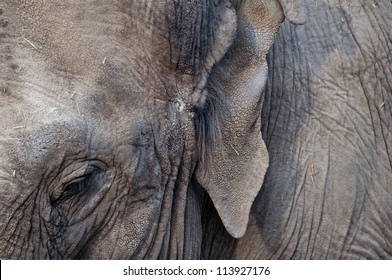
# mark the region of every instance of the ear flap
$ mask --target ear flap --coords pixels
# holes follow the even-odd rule
[[[290,23],[296,24],[300,25],[305,23],[306,19],[304,7],[303,0],[278,0],[283,9],[285,17],[289,20]]]
[[[233,237],[238,238],[242,237],[245,233],[248,223],[250,210],[254,200],[261,187],[268,164],[268,154],[260,133],[260,125],[248,126],[243,129],[222,129],[222,137],[215,142],[215,148],[212,153],[211,159],[207,168],[203,166],[199,166],[196,173],[196,178],[208,193],[211,198],[218,213],[226,229]],[[227,119],[225,126],[229,123],[231,119]]]
[[[209,102],[216,103],[209,109],[210,115],[202,118],[208,123],[202,127],[214,126],[214,130],[210,134],[213,140],[204,145],[214,145],[210,149],[206,148],[210,153],[206,158],[207,162],[200,162],[196,171],[196,178],[199,183],[208,193],[226,229],[233,237],[238,238],[244,235],[247,227],[251,206],[262,185],[265,173],[268,166],[268,153],[261,136],[261,90],[266,80],[262,78],[267,72],[266,68],[262,73],[257,73],[259,69],[250,69],[250,73],[244,70],[245,76],[238,75],[234,78],[241,80],[237,85],[234,79],[225,70],[237,64],[231,59],[224,59],[220,66],[215,68],[210,77],[209,83],[207,87],[208,95],[223,96]],[[252,79],[247,80],[248,73]],[[209,119],[212,115],[213,119]]]
[[[253,0],[244,2],[236,8],[236,36],[227,52],[219,62],[214,65],[208,77],[207,85],[204,89],[206,101],[202,110],[198,112],[199,116],[197,127],[199,138],[199,145],[212,146],[212,148],[201,148],[202,153],[208,151],[209,155],[204,157],[208,159],[199,163],[195,175],[198,182],[208,193],[226,229],[233,237],[238,238],[244,235],[248,224],[250,210],[254,200],[261,188],[268,165],[268,153],[261,135],[261,110],[263,98],[263,90],[267,75],[267,64],[265,60],[265,56],[273,40],[276,31],[283,19],[282,9],[276,1],[266,2]],[[260,17],[263,12],[262,8],[272,16],[264,18]],[[226,30],[222,25],[221,30]],[[218,33],[215,38],[220,38]]]

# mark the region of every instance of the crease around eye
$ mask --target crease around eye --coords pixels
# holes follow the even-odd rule
[[[57,203],[75,195],[84,191],[90,187],[93,174],[92,173],[79,178],[77,179],[79,180],[70,183],[66,186],[61,194],[58,199],[56,199],[55,203]]]
[[[86,166],[80,166],[77,168],[72,167],[73,171],[66,172],[67,170],[66,168],[62,173],[68,174],[60,180],[59,184],[54,189],[50,195],[50,199],[52,204],[57,205],[70,198],[76,195],[86,193],[91,187],[97,183],[96,176],[105,172],[106,168],[106,164],[98,160],[88,162]]]

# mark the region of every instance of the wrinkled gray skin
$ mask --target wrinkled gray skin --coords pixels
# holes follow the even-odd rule
[[[342,1],[330,0],[322,1],[304,0],[307,22],[297,27],[285,21],[280,29],[268,56],[269,74],[262,115],[263,125],[263,134],[270,158],[270,165],[261,190],[252,208],[249,226],[245,236],[236,243],[225,237],[220,240],[229,251],[234,249],[233,258],[292,259],[392,259],[392,5],[391,1]],[[214,246],[206,257],[222,257]]]
[[[365,1],[248,1],[81,1],[31,1],[20,4],[10,1],[0,1],[0,156],[0,258],[87,258],[91,259],[168,258],[391,258],[391,119],[391,4],[387,0],[369,4]],[[267,76],[267,62],[265,56],[284,15],[287,20],[280,30],[268,58],[270,70],[265,97],[262,92]],[[260,134],[261,129],[269,154],[269,158]]]
[[[268,163],[268,155],[261,134],[262,89],[265,85],[267,74],[266,55],[285,14],[295,12],[295,6],[288,10],[277,1],[163,1],[102,1],[2,1],[0,8],[0,258],[23,259],[57,259],[200,258],[203,238],[203,200],[210,197],[227,231],[236,238],[245,233],[251,206],[261,186]]]

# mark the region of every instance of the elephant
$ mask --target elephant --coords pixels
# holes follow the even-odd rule
[[[363,2],[343,4],[335,0],[311,2],[307,0],[182,0],[38,1],[28,0],[21,3],[0,3],[0,113],[0,259],[164,259],[391,258],[391,178],[390,129],[391,117],[390,16],[391,6],[386,0],[376,4]]]
[[[261,110],[267,74],[266,56],[278,28],[287,16],[296,22],[299,6],[287,0],[272,1],[207,0],[185,1],[150,0],[42,1],[29,0],[22,3],[17,1],[0,1],[1,106],[0,153],[0,259],[201,259],[203,233],[202,208],[206,199],[211,199],[228,233],[235,238],[243,236],[247,227],[251,206],[261,186],[268,163],[268,155],[261,133]]]
[[[278,32],[267,58],[269,70],[262,111],[262,132],[269,155],[269,166],[261,189],[252,207],[248,229],[244,237],[236,241],[223,236],[217,244],[206,240],[206,258],[224,258],[217,246],[226,246],[226,253],[237,259],[392,259],[392,30],[392,1],[346,1],[328,0],[318,1],[304,0],[301,4],[307,21],[302,25],[295,25],[285,22]],[[209,227],[219,233],[219,225]]]

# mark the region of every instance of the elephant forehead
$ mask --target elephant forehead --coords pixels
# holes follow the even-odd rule
[[[144,145],[145,139],[140,139],[140,135],[151,135],[151,119],[146,108],[137,109],[132,107],[116,108],[106,113],[111,115],[103,115],[102,111],[94,112],[94,109],[100,109],[97,105],[91,104],[91,99],[81,100],[79,104],[75,100],[77,109],[64,106],[56,100],[45,98],[32,94],[35,98],[26,98],[22,101],[14,102],[4,102],[9,106],[0,106],[0,112],[2,116],[0,123],[0,141],[3,143],[9,143],[32,142],[31,147],[43,146],[42,150],[52,148],[61,142],[73,143],[72,145],[82,144],[84,149],[93,149],[94,145],[100,147],[102,142],[106,143],[104,149],[110,149],[115,144],[120,145],[124,142],[133,145]],[[78,152],[77,148],[75,145],[72,149]]]
[[[89,1],[44,1],[39,3],[34,2],[34,10],[26,5],[11,3],[5,4],[2,17],[9,22],[1,42],[1,48],[8,51],[7,58],[9,62],[6,71],[24,79],[26,75],[31,75],[30,68],[34,72],[43,74],[36,80],[45,78],[45,86],[50,87],[52,82],[58,85],[58,79],[46,79],[47,72],[60,77],[78,81],[82,80],[90,86],[119,91],[126,91],[129,95],[141,94],[145,95],[160,94],[166,90],[160,84],[160,69],[169,49],[164,20],[164,0],[152,5],[152,1],[96,1],[93,6]],[[8,73],[8,79],[16,79]],[[56,95],[68,93],[55,92]]]
[[[5,71],[10,72],[8,79],[16,80],[16,76],[23,80],[32,76],[31,71],[36,75],[35,83],[44,82],[47,88],[59,86],[59,77],[64,78],[68,84],[61,85],[64,91],[52,90],[56,96],[73,94],[72,81],[82,82],[95,89],[89,93],[96,95],[109,92],[122,93],[124,97],[146,99],[150,97],[173,101],[178,96],[186,96],[190,94],[205,67],[204,63],[214,36],[215,24],[212,17],[212,9],[207,1],[116,1],[94,1],[94,5],[88,1],[45,1],[22,5],[11,2],[4,5],[2,17],[9,22],[0,48],[5,48],[11,61]],[[55,79],[47,79],[48,73],[53,75]],[[129,99],[124,101],[130,103]]]

